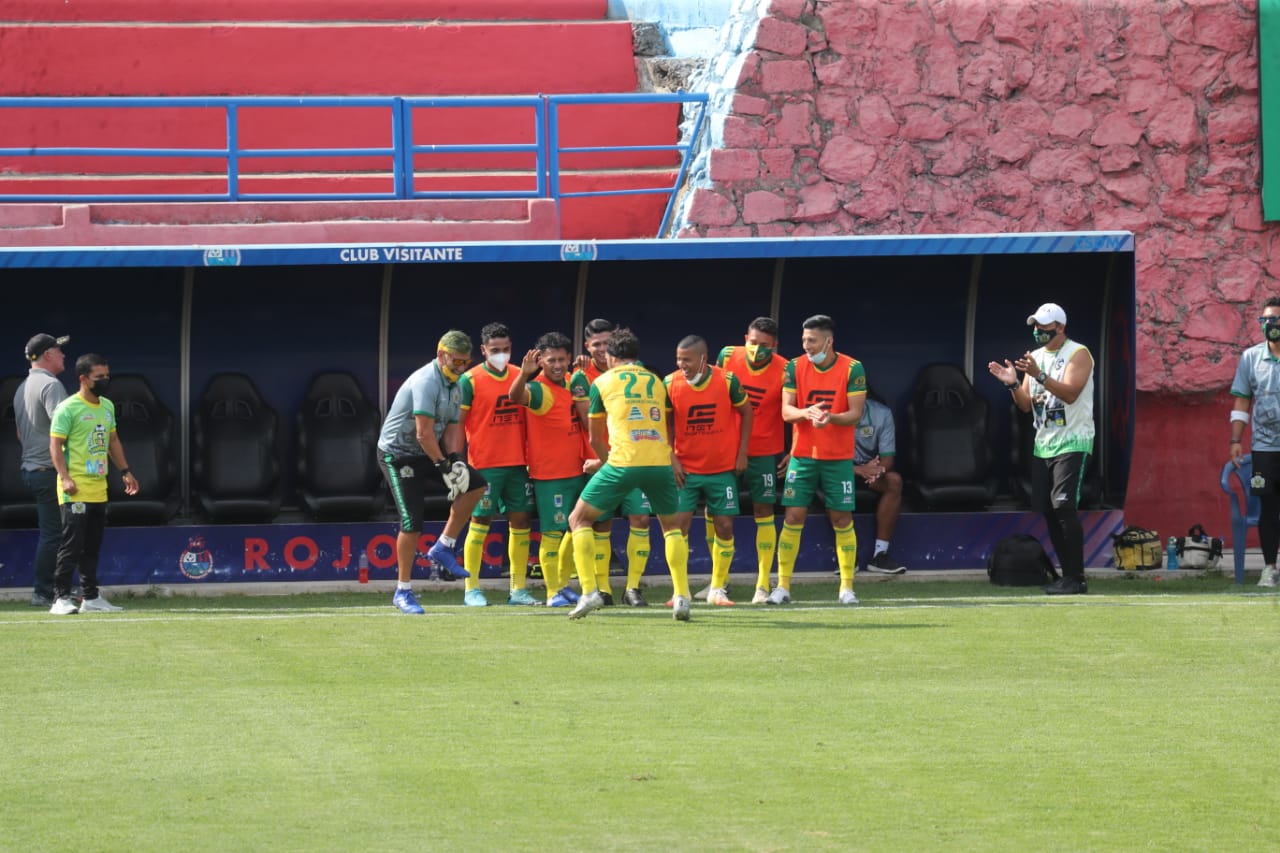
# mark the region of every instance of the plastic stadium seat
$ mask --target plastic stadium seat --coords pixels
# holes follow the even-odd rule
[[[279,458],[277,454],[278,414],[263,400],[249,376],[237,373],[224,373],[213,376],[196,406],[192,427],[193,486],[201,509],[214,521],[229,520],[267,522],[277,515],[282,501]]]
[[[35,527],[37,522],[36,507],[33,497],[22,478],[21,467],[21,446],[16,433],[16,417],[13,402],[18,386],[25,380],[26,376],[11,376],[0,380],[0,525],[12,527]]]
[[[179,504],[176,453],[177,438],[175,417],[159,400],[147,380],[139,375],[122,374],[112,377],[109,398],[115,406],[118,433],[131,469],[139,482],[139,493],[133,496],[126,496],[121,478],[113,470],[108,479],[108,521],[113,524],[164,524],[176,514]]]
[[[991,452],[988,435],[989,403],[977,394],[962,370],[954,364],[936,363],[925,366],[917,378],[907,413],[908,446],[913,456],[912,476],[907,486],[921,504],[931,509],[987,507],[995,498],[995,481],[991,474]]]
[[[1252,465],[1251,455],[1245,454],[1238,467],[1228,459],[1220,474],[1220,484],[1230,503],[1232,536],[1231,541],[1233,555],[1235,583],[1243,585],[1245,573],[1244,564],[1248,528],[1258,524],[1260,512],[1260,498],[1251,493]],[[1238,484],[1231,482],[1233,475]]]
[[[312,382],[297,415],[298,454],[297,463],[298,493],[304,508],[315,517],[331,518],[366,519],[381,511],[385,503],[383,479],[377,464],[376,447],[380,423],[379,413],[349,373],[333,372],[318,375]]]

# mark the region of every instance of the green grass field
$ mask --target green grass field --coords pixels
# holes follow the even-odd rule
[[[571,623],[560,610],[460,607],[460,592],[422,594],[427,617],[401,617],[383,594],[118,600],[125,613],[57,618],[18,604],[0,604],[0,643],[5,661],[0,722],[0,848],[8,850],[1110,850],[1273,850],[1280,846],[1280,763],[1276,743],[1280,710],[1280,597],[1217,579],[1092,581],[1089,596],[1054,600],[1038,592],[953,582],[861,584],[859,609],[837,608],[830,583],[797,587],[797,603],[785,608],[696,606],[691,624],[676,624],[664,608],[610,609]]]

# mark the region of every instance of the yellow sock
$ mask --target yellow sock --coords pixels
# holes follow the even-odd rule
[[[549,601],[559,590],[563,585],[560,581],[560,572],[561,558],[560,549],[562,545],[563,533],[559,531],[549,531],[543,533],[541,538],[539,558],[546,589],[546,597]],[[567,553],[572,553],[571,546]]]
[[[635,528],[629,528],[626,552],[627,560],[627,574],[626,589],[639,589],[641,578],[645,571],[650,552],[650,531],[647,527],[643,529]]]
[[[688,558],[689,552],[688,541],[679,530],[672,530],[664,533],[664,550],[673,584],[673,594],[679,596],[690,597],[688,577]]]
[[[463,550],[464,568],[469,572],[469,576],[464,581],[464,589],[469,590],[480,588],[480,579],[482,559],[485,540],[490,530],[489,525],[473,518],[470,523]]]
[[[565,540],[559,549],[559,571],[557,591],[562,588],[570,585],[571,580],[575,575],[575,551],[571,534],[566,531],[563,535]]]
[[[789,592],[791,579],[795,568],[803,526],[795,526],[784,522],[782,530],[778,538],[777,551],[779,587]]]
[[[733,538],[722,540],[718,535],[714,539],[714,546],[712,552],[712,575],[711,586],[715,588],[727,588],[730,569],[735,551]]]
[[[596,587],[603,593],[611,595],[611,590],[609,578],[609,571],[612,554],[611,543],[611,534],[607,532],[603,533],[593,531],[595,536],[594,555],[595,577]]]
[[[508,554],[511,568],[510,590],[516,590],[525,589],[527,582],[527,566],[530,549],[530,529],[509,528]]]
[[[714,522],[712,517],[705,507],[704,510],[705,535],[708,553],[714,556],[715,550],[715,539]]]
[[[758,570],[757,587],[766,590],[770,589],[770,578],[772,571],[778,536],[773,516],[756,518],[756,551],[758,563]]]
[[[573,531],[572,536],[574,559],[578,566],[593,567],[595,563],[595,547],[596,533],[589,527],[584,527]],[[578,572],[581,587],[584,594],[596,591],[597,587],[596,578],[594,572],[589,570],[582,570]]]
[[[841,582],[841,590],[852,590],[856,571],[857,539],[853,524],[851,523],[845,528],[834,528],[838,564]]]

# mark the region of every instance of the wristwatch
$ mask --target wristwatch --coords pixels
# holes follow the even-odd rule
[[[1047,377],[1047,371],[1041,370],[1036,380],[1039,384],[1043,385],[1046,381]]]

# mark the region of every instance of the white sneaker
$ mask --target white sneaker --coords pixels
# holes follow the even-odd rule
[[[693,598],[702,601],[707,601],[713,588],[708,583],[708,585],[699,590],[694,594]]]
[[[756,605],[768,603],[769,591],[763,588],[757,587],[750,604]]]
[[[772,605],[782,605],[789,604],[791,599],[788,591],[781,587],[777,587],[768,594],[766,599],[766,603]]]
[[[734,606],[734,602],[729,597],[725,588],[714,588],[709,591],[706,600],[709,605],[722,606]]]
[[[1277,586],[1277,571],[1275,567],[1264,567],[1258,583],[1259,587],[1273,588]]]
[[[49,613],[53,615],[69,615],[78,613],[79,609],[75,603],[71,598],[57,598],[50,608]]]
[[[80,606],[79,613],[100,612],[119,612],[124,609],[111,603],[100,594],[97,598],[89,599],[85,599]]]
[[[604,605],[604,600],[602,594],[597,590],[587,594],[581,595],[575,607],[568,615],[570,619],[582,619],[592,611],[602,608]]]
[[[681,596],[675,596],[673,599],[673,616],[676,621],[688,622],[690,619],[691,603],[688,597]]]
[[[843,605],[858,605],[859,601],[854,591],[850,589],[848,590],[842,590],[839,594],[839,603]]]

